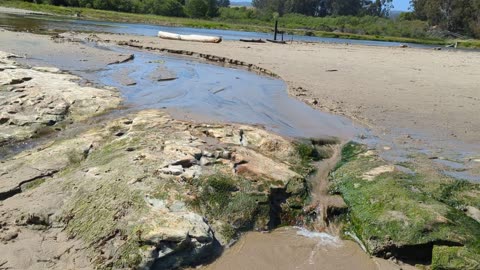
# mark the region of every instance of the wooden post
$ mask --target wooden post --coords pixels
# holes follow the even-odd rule
[[[274,35],[274,39],[276,42],[277,38],[278,25],[278,21],[276,18],[275,22]]]

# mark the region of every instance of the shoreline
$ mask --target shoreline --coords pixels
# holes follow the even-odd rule
[[[349,160],[347,166],[343,167],[340,167],[340,170],[343,170],[345,174],[349,174],[350,167],[355,166],[356,162],[363,162],[362,160],[367,158],[373,160],[372,163],[374,164],[382,165],[377,168],[373,168],[370,171],[367,169],[361,178],[366,178],[361,180],[359,179],[354,179],[354,181],[359,181],[362,185],[367,179],[367,184],[373,180],[378,177],[384,177],[389,176],[389,173],[393,172],[390,166],[383,165],[376,153],[372,154],[371,150],[364,152],[360,152],[358,160]],[[243,46],[246,44],[242,44],[231,42],[229,42],[224,46],[219,47],[225,49],[233,47],[233,50],[228,52],[225,50],[220,53],[225,54],[231,53],[233,55],[237,53],[248,59],[249,55],[244,53],[255,47],[253,46]],[[220,48],[218,47],[210,48],[208,45],[195,43],[187,43],[183,44],[176,42],[168,42],[162,41],[162,46],[165,46],[165,43],[168,43],[167,46],[171,46],[176,48],[184,46],[185,48],[192,47],[201,47],[199,48],[205,52],[201,54],[216,55],[218,54],[208,54],[208,50],[217,50]],[[254,60],[262,63],[257,63],[259,67],[267,66],[271,66],[274,68],[268,69],[273,70],[279,69],[283,72],[287,72],[279,66],[278,62],[273,62],[276,60],[265,54],[256,52],[257,56],[262,55],[261,59]],[[296,44],[290,47],[290,52],[293,49],[294,54],[299,52],[299,50],[303,49],[310,48],[308,55],[311,58],[312,51],[315,52],[315,48],[311,48],[309,44]],[[305,69],[301,70],[295,70],[294,62],[289,62],[290,66],[290,73],[287,77],[291,78],[292,77],[296,77],[301,80],[301,73],[305,72]],[[124,36],[106,35],[96,34],[99,36],[104,38],[102,39],[109,39],[110,41],[118,39],[122,39],[133,38],[130,36]],[[438,159],[433,159],[429,161],[429,159],[425,160],[424,156],[416,157],[420,160],[424,160],[422,164],[427,164],[425,165],[428,169],[432,169],[430,162],[434,162]],[[305,88],[299,89],[298,86],[294,88],[296,92],[299,92],[313,95],[315,92],[311,90],[313,88],[307,89]],[[147,44],[151,44],[148,46],[156,46],[153,40],[147,38],[137,37],[133,37],[138,39],[142,38],[140,42]],[[346,180],[341,178],[337,179],[334,179],[338,184],[340,188],[343,188],[342,192],[348,193],[348,189],[346,192],[344,187],[342,187],[342,182]],[[319,46],[323,49],[330,49],[331,53],[331,48],[329,47],[334,47],[335,50],[339,48],[331,45],[325,45],[323,46]],[[351,49],[363,50],[368,51],[372,51],[371,48],[365,48],[361,47],[361,48],[356,47]],[[289,86],[293,83],[298,83],[299,81],[292,82],[286,79],[281,75],[280,75],[285,81]],[[449,223],[445,221],[445,217],[442,216],[438,217],[433,218],[439,219],[440,217],[441,223]],[[437,207],[439,203],[435,201],[431,202],[428,202],[433,204],[431,205]],[[267,49],[273,50],[277,47],[273,46],[267,46],[266,45]],[[117,128],[113,128],[108,131],[117,134],[121,133],[115,133]],[[285,59],[280,59],[283,61],[292,61],[290,57],[288,60],[286,56]],[[469,137],[466,136],[461,138],[467,142]],[[403,192],[403,187],[395,187],[397,189]],[[394,218],[398,218],[400,214],[394,213]],[[338,68],[337,71],[327,71],[330,73],[337,72],[342,69]],[[238,61],[246,61],[243,63],[251,63],[244,59]],[[114,135],[122,137],[125,133],[123,131],[121,135]],[[414,148],[409,148],[408,151],[415,151]],[[400,172],[396,171],[394,175],[395,177]],[[450,207],[443,204],[441,204],[441,207]],[[406,218],[400,215],[401,221]],[[317,100],[317,104],[312,105],[318,105],[321,101]],[[383,256],[381,252],[386,252],[384,251],[380,251],[379,255]],[[239,59],[232,56],[230,59]],[[139,113],[141,121],[143,116]],[[431,175],[436,176],[435,174],[426,174],[429,176]],[[86,159],[86,163],[92,162]],[[382,169],[379,171],[374,171],[379,168]],[[407,177],[409,173],[408,173],[402,177]],[[387,152],[391,150],[382,149]],[[121,149],[120,147],[119,150],[123,150],[123,144]],[[474,165],[478,161],[473,161]],[[388,117],[393,117],[396,115],[392,115]],[[135,136],[135,133],[132,133],[132,136]],[[315,62],[314,65],[318,64],[318,62]],[[209,57],[214,60],[216,58]],[[452,208],[448,208],[449,212]],[[320,52],[316,51],[317,55]],[[405,163],[404,166],[409,166]],[[422,171],[421,174],[426,173]],[[451,182],[444,182],[448,184]],[[83,35],[77,35],[80,37]],[[257,47],[256,49],[262,49]],[[139,129],[138,132],[143,129]],[[382,151],[379,148],[378,151]],[[472,169],[478,168],[478,166],[474,168]],[[362,168],[363,171],[366,168]],[[54,180],[60,180],[59,178]],[[428,203],[427,206],[431,206]],[[19,197],[21,200],[22,196]],[[141,147],[140,145],[136,147]],[[374,183],[370,185],[374,185]],[[395,237],[394,235],[391,236]],[[322,55],[325,56],[325,54]],[[129,121],[123,123],[129,122]],[[216,137],[216,135],[213,136]],[[444,147],[447,148],[447,146]],[[126,151],[129,152],[129,150]],[[95,154],[95,152],[92,153]],[[83,161],[80,162],[83,163]],[[403,168],[409,168],[405,167]],[[348,45],[347,48],[348,50]],[[380,51],[382,50],[377,50]],[[308,62],[303,62],[306,63]],[[464,83],[466,82],[461,82]],[[130,124],[125,124],[128,125]],[[241,139],[241,134],[240,137]],[[218,137],[221,138],[223,137]],[[444,159],[439,159],[442,160]],[[462,191],[464,190],[459,190]],[[436,191],[431,191],[434,192]],[[347,202],[350,203],[352,202]],[[389,255],[384,255],[387,256]]]
[[[180,26],[210,29],[218,29],[242,31],[263,32],[271,32],[271,27],[264,25],[259,26],[253,24],[231,23],[233,22],[183,18],[167,17],[155,15],[127,13],[92,9],[71,7],[62,7],[47,5],[39,5],[21,2],[22,3],[5,1],[3,5],[14,8],[18,10],[22,9],[26,11],[29,9],[37,10],[48,15],[61,16],[65,16],[77,18],[78,14],[84,13],[83,18],[88,19],[104,21],[152,24],[168,26]],[[480,48],[480,41],[476,40],[446,40],[428,39],[388,36],[370,35],[366,35],[347,33],[339,33],[316,30],[310,30],[291,28],[285,28],[289,34],[304,35],[306,32],[311,33],[318,37],[333,38],[340,38],[354,40],[366,40],[405,43],[445,46],[453,44],[457,42],[459,47],[464,48],[472,48],[476,49]]]
[[[278,76],[287,83],[290,95],[318,110],[344,116],[371,129],[381,139],[401,146],[406,144],[427,149],[443,149],[447,152],[453,149],[467,153],[463,158],[480,153],[480,147],[474,143],[480,134],[480,124],[473,118],[480,105],[480,98],[474,89],[480,88],[480,84],[475,78],[480,75],[480,55],[474,55],[464,52],[426,51],[422,49],[384,48],[373,48],[369,46],[353,45],[296,43],[285,46],[270,44],[254,45],[231,41],[213,46],[189,42],[167,41],[152,37],[106,34],[96,34],[100,40],[106,40],[111,43],[157,51],[164,51],[197,56],[212,62],[238,62],[242,66],[254,65]],[[449,74],[453,71],[465,78],[452,85],[448,77],[437,74],[439,70],[431,70],[432,65],[416,68],[417,63],[409,63],[403,60],[404,57],[417,57],[424,55],[416,61],[424,65],[436,58],[435,66],[445,65],[442,72]],[[383,65],[362,67],[361,62],[351,63],[351,59],[344,56],[338,59],[344,52],[358,58],[360,53],[366,53],[370,55],[380,54],[373,62]],[[403,83],[420,86],[420,92],[414,93],[398,87]],[[397,67],[387,59],[379,60],[388,56],[406,67]],[[390,76],[402,76],[389,78],[387,74],[377,73],[384,68],[390,69]],[[361,87],[361,95],[350,88],[351,84]],[[433,95],[438,95],[439,101],[425,103]],[[296,64],[298,58],[305,59],[305,66]],[[456,93],[446,96],[442,102],[442,96],[456,88]],[[453,57],[460,57],[455,63],[448,63]],[[432,81],[432,85],[423,85],[427,79]],[[470,110],[473,114],[464,114],[463,110]],[[333,85],[324,84],[320,81],[330,81]],[[437,125],[443,121],[447,121],[446,126]],[[373,88],[372,93],[368,93],[369,86]],[[455,120],[460,118],[464,119],[463,123]],[[321,77],[313,81],[308,78]],[[392,108],[390,114],[385,108]],[[409,74],[399,74],[400,70]],[[467,104],[463,100],[471,100]],[[379,92],[385,92],[381,97]],[[86,36],[78,33],[79,37]],[[132,43],[132,39],[139,42]],[[346,73],[339,76],[346,69]],[[359,80],[364,81],[358,85]],[[406,81],[409,76],[413,77]]]

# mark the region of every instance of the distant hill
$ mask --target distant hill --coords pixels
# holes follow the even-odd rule
[[[252,7],[252,6],[251,2],[245,1],[239,2],[235,2],[231,1],[230,4],[231,7]]]

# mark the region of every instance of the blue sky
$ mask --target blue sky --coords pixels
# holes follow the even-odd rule
[[[409,0],[395,0],[393,1],[394,7],[393,11],[394,10],[396,10],[407,11],[409,6],[410,6]]]

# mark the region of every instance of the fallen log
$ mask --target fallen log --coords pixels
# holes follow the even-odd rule
[[[159,31],[157,36],[163,39],[177,40],[190,41],[200,42],[211,43],[218,43],[222,41],[221,37],[212,36],[196,35],[182,35],[174,33]]]
[[[280,40],[275,40],[267,39],[267,41],[274,43],[282,44],[286,44],[286,41]]]
[[[240,41],[244,42],[259,43],[265,43],[265,41],[261,39],[240,39]]]

